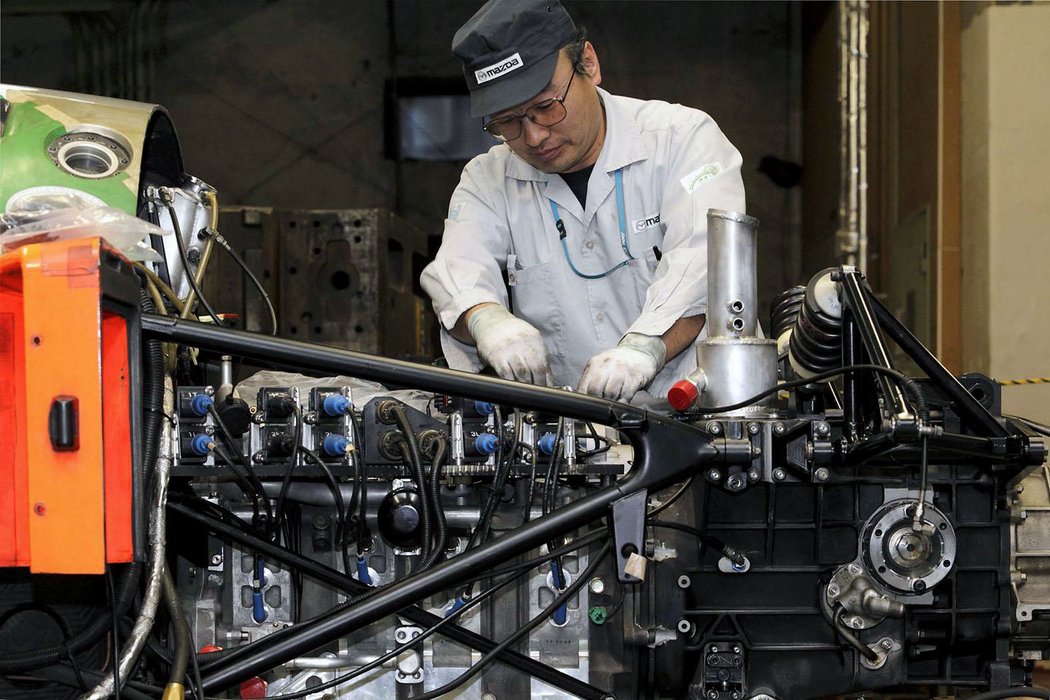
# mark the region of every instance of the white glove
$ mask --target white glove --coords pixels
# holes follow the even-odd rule
[[[548,386],[554,385],[542,334],[534,327],[513,315],[501,305],[492,304],[480,307],[471,313],[467,322],[469,332],[476,342],[479,356],[493,368],[501,378]]]
[[[578,391],[617,401],[628,401],[641,389],[649,384],[665,364],[666,346],[660,337],[628,333],[615,348],[598,354],[589,360],[584,370],[578,386]]]

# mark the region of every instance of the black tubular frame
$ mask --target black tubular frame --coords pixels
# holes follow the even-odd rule
[[[341,374],[510,405],[598,423],[618,429],[634,448],[634,464],[625,478],[430,569],[388,585],[350,608],[338,609],[234,651],[215,663],[204,678],[205,692],[218,692],[339,638],[353,630],[408,608],[427,596],[491,569],[492,562],[509,560],[607,515],[616,501],[672,484],[725,457],[710,435],[697,428],[630,406],[584,395],[368,355],[146,313],[141,317],[144,335],[221,354],[229,354],[271,365],[317,372]],[[619,551],[644,551],[644,542],[616,541]]]

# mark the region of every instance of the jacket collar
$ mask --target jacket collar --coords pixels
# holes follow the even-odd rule
[[[642,146],[641,129],[617,99],[601,88],[597,89],[605,109],[606,123],[606,134],[603,146],[595,165],[595,171],[607,173],[610,184],[612,180],[611,173],[632,163],[645,160],[647,156]],[[528,164],[511,151],[505,165],[505,177],[525,181],[551,182],[551,175],[543,172]],[[561,183],[561,177],[555,180]]]

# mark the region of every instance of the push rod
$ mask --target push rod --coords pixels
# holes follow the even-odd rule
[[[863,276],[854,269],[844,267],[841,271],[841,283],[846,303],[850,308],[862,341],[872,364],[893,369],[893,365],[863,287]],[[910,413],[902,391],[889,377],[880,374],[876,379],[886,400],[886,410],[897,416],[904,416]]]
[[[978,401],[965,388],[899,320],[891,314],[870,289],[865,288],[865,293],[878,322],[887,334],[945,394],[955,405],[956,409],[971,429],[985,436],[1003,438],[1009,435],[1007,429]]]

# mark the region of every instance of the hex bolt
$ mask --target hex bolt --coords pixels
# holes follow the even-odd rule
[[[726,485],[729,489],[735,491],[740,490],[745,486],[744,481],[742,477],[738,474],[734,474],[727,479]]]
[[[859,564],[853,563],[849,565],[848,570],[851,574],[855,575],[859,575],[863,572]]]
[[[714,690],[711,690],[707,692],[707,697],[711,700],[717,700],[717,699],[719,695],[718,691]]]
[[[926,590],[926,583],[922,580],[916,580],[912,585],[913,592],[920,593]]]
[[[756,423],[748,423],[747,429],[749,434],[755,435],[760,431],[760,426]]]
[[[689,576],[683,574],[679,576],[677,582],[678,586],[682,589],[688,589],[691,585],[691,580]]]
[[[860,617],[855,616],[849,619],[849,623],[851,627],[855,629],[859,629],[863,627],[863,622]]]
[[[732,700],[739,700],[741,696],[739,692],[740,691],[733,691],[730,696]]]
[[[782,468],[778,467],[773,470],[773,476],[775,480],[783,480],[786,476],[786,471]]]
[[[722,429],[721,424],[716,421],[709,421],[705,426],[705,430],[713,435],[719,435],[722,433]]]
[[[707,474],[707,478],[711,481],[718,482],[721,478],[721,472],[717,469],[710,469]]]
[[[818,435],[824,435],[828,434],[830,430],[830,426],[824,421],[821,421],[816,424],[815,428]]]
[[[732,648],[732,652],[735,654],[740,654],[742,650],[740,646],[738,645],[733,645]]]
[[[605,590],[605,583],[603,579],[599,577],[596,577],[591,579],[588,585],[591,593],[598,594],[603,594]]]
[[[221,554],[214,554],[210,559],[212,566],[218,566],[223,562],[223,558]]]
[[[893,644],[892,640],[888,639],[884,639],[880,641],[880,645],[884,650],[888,651],[892,650]]]
[[[748,479],[752,481],[757,481],[761,478],[761,473],[759,469],[753,466],[747,473]]]
[[[827,593],[833,597],[837,596],[840,592],[839,586],[835,584],[829,584],[827,587]]]
[[[784,434],[786,430],[786,426],[780,422],[776,422],[773,427],[774,434],[780,435]]]
[[[816,470],[814,475],[817,480],[822,482],[827,481],[830,476],[830,472],[827,468],[821,467]]]
[[[711,645],[709,648],[709,652],[714,653],[718,653],[719,649],[717,645]]]

